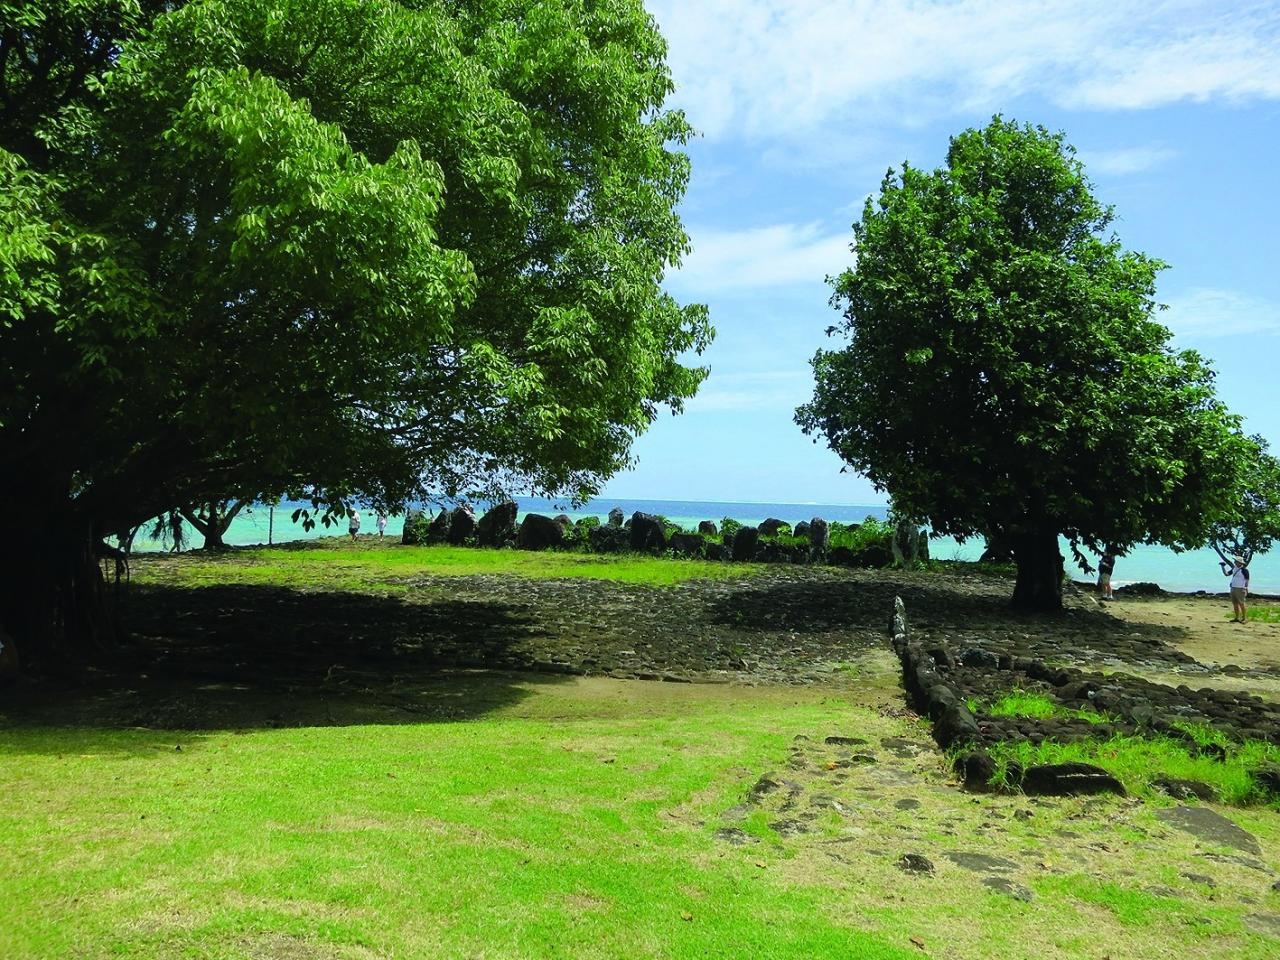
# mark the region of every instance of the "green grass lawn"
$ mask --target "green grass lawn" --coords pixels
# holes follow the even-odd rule
[[[1060,957],[1134,960],[1173,953],[1188,957],[1273,958],[1277,941],[1248,927],[1246,913],[1280,909],[1264,878],[1242,865],[1198,859],[1199,846],[1123,800],[1044,800],[1027,820],[1012,816],[1028,804],[1018,797],[973,797],[947,786],[944,761],[928,753],[885,780],[874,765],[856,768],[847,782],[824,766],[807,774],[786,774],[793,737],[857,732],[877,750],[883,736],[927,738],[923,725],[822,691],[505,676],[520,692],[493,697],[472,721],[181,733],[143,730],[1,728],[0,748],[0,948],[3,958],[239,958],[753,958]],[[762,771],[808,778],[805,797],[833,789],[842,805],[798,839],[777,835],[762,808],[736,823],[758,842],[734,847],[714,836]],[[1030,903],[995,892],[945,858],[955,848],[1018,860],[1014,881],[1030,890]],[[894,862],[906,850],[927,853],[938,865],[935,876],[904,875]],[[1241,814],[1268,850],[1280,837],[1274,814]],[[1178,871],[1215,872],[1218,887],[1200,889]]]
[[[553,682],[538,682],[517,712],[464,723],[269,730],[200,736],[142,731],[6,730],[0,752],[0,871],[0,957],[33,957],[672,957],[906,957],[910,950],[823,912],[821,890],[784,883],[759,865],[778,859],[777,849],[730,856],[696,820],[738,801],[743,786],[731,772],[780,753],[792,735],[840,714],[840,703],[783,692],[650,704],[559,696]]]
[[[320,588],[334,590],[371,590],[396,593],[407,589],[406,582],[419,577],[475,576],[488,574],[532,578],[593,578],[662,587],[694,579],[723,579],[751,577],[767,567],[759,564],[730,564],[698,560],[632,555],[605,555],[559,551],[527,551],[445,546],[407,546],[368,538],[355,542],[334,538],[301,548],[261,548],[237,550],[222,555],[201,553],[140,555],[133,560],[133,578],[143,583],[156,582],[178,583],[187,586],[243,584]]]

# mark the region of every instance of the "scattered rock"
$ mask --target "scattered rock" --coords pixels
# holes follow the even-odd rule
[[[738,828],[731,827],[717,829],[714,834],[717,839],[727,842],[733,845],[743,845],[759,842],[759,838],[753,836]]]
[[[900,810],[915,810],[921,807],[920,801],[914,798],[902,798],[895,802],[895,807]]]
[[[757,802],[764,797],[779,789],[782,785],[779,781],[772,778],[768,773],[760,777],[750,790],[749,797],[752,801]]]
[[[996,653],[980,648],[968,648],[959,655],[958,662],[963,666],[981,669],[994,670],[999,669],[1000,659]]]
[[[1018,869],[1018,864],[1003,858],[977,853],[957,851],[943,853],[945,857],[964,869],[974,872],[1003,872],[1012,871]]]
[[[769,827],[781,836],[786,837],[793,837],[808,833],[810,832],[809,827],[799,821],[792,819],[783,819],[770,822]]]
[[[1254,932],[1275,938],[1280,938],[1280,915],[1268,913],[1257,913],[1242,916],[1242,920],[1246,926]]]
[[[987,877],[982,881],[983,885],[994,892],[1006,895],[1023,902],[1031,902],[1033,896],[1030,890],[1003,877]]]
[[[1280,764],[1270,763],[1254,768],[1249,771],[1255,782],[1266,794],[1280,797]]]
[[[1199,781],[1166,777],[1161,777],[1152,781],[1151,786],[1162,791],[1172,798],[1182,800],[1194,798],[1206,801],[1215,801],[1218,795],[1216,790],[1210,785]]]
[[[911,853],[901,855],[897,862],[897,866],[905,872],[920,874],[933,874],[935,870],[934,863],[922,855]]]
[[[1031,795],[1088,795],[1111,793],[1123,796],[1127,795],[1125,788],[1116,778],[1101,768],[1088,764],[1076,763],[1031,766],[1023,772],[1021,787],[1024,792]]]
[[[1260,854],[1261,850],[1256,838],[1225,817],[1208,808],[1180,806],[1174,808],[1156,811],[1158,819],[1203,840],[1255,854]]]
[[[832,735],[825,738],[823,743],[836,746],[849,746],[864,745],[868,742],[863,738],[837,735]]]
[[[962,778],[965,788],[970,790],[981,791],[989,790],[996,771],[995,761],[984,751],[971,751],[960,758],[957,764],[957,768]]]
[[[1184,878],[1196,883],[1213,888],[1217,886],[1216,880],[1210,876],[1194,873],[1184,872],[1179,874]]]

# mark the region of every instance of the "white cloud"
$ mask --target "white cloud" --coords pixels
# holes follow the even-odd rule
[[[1280,334],[1280,305],[1264,299],[1231,291],[1211,288],[1196,288],[1169,300],[1168,309],[1159,315],[1158,319],[1172,330],[1177,336],[1193,340],[1199,340],[1245,334]]]
[[[805,284],[822,284],[826,275],[836,275],[854,263],[849,249],[852,238],[851,228],[834,233],[825,232],[818,223],[805,224],[785,224],[732,231],[691,228],[692,250],[679,271],[670,274],[670,284],[688,294]]]
[[[717,374],[713,367],[710,375],[695,397],[687,403],[687,412],[734,412],[768,410],[790,412],[797,406],[811,399],[813,391],[813,374],[807,367],[795,370],[764,371]]]
[[[1079,158],[1083,163],[1087,173],[1118,176],[1144,172],[1162,165],[1177,156],[1177,151],[1167,148],[1151,146],[1099,151],[1080,151]]]
[[[780,138],[889,122],[908,125],[959,112],[999,109],[1020,95],[1037,95],[1061,106],[1115,110],[1148,108],[1182,101],[1280,99],[1280,7],[1273,2],[1206,2],[1202,0],[719,0],[648,0],[670,44],[670,62],[679,89],[675,99],[708,137]]]

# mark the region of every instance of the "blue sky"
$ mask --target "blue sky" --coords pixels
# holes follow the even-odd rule
[[[792,409],[811,395],[810,356],[828,342],[823,330],[837,319],[824,278],[852,264],[851,225],[887,168],[904,160],[931,169],[942,162],[950,134],[987,122],[993,113],[1062,130],[1077,148],[1101,199],[1117,207],[1116,231],[1125,245],[1170,262],[1158,288],[1178,344],[1197,348],[1214,361],[1221,396],[1276,447],[1280,447],[1280,178],[1280,3],[999,0],[647,0],[670,45],[669,62],[679,89],[669,104],[684,109],[701,135],[690,147],[694,175],[682,212],[695,249],[666,284],[681,300],[707,302],[719,336],[704,357],[712,375],[681,417],[662,416],[636,445],[637,468],[612,479],[605,492],[616,497],[880,504],[885,498],[794,427]]]

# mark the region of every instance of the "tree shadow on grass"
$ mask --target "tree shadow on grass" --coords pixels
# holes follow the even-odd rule
[[[1027,615],[1009,609],[1012,584],[1005,581],[885,572],[874,575],[816,581],[791,580],[750,584],[719,599],[710,613],[714,621],[744,631],[786,631],[802,634],[837,632],[880,636],[887,643],[894,596],[903,597],[908,620],[915,632],[949,640],[958,650],[970,643],[1044,659],[1116,657],[1129,662],[1184,664],[1195,661],[1175,649],[1176,642],[1187,634],[1183,627],[1128,623],[1110,615],[1106,610],[1069,600],[1063,612],[1051,615]]]
[[[358,593],[310,593],[277,587],[244,585],[191,588],[150,585],[134,588],[124,615],[131,641],[94,665],[77,683],[27,683],[5,694],[0,718],[7,727],[90,727],[104,732],[135,728],[196,731],[324,725],[393,724],[469,720],[530,696],[530,684],[563,682],[564,676],[519,673],[547,668],[522,649],[521,640],[539,631],[528,612],[503,603],[443,601],[420,603]],[[27,738],[27,747],[39,750],[39,738]]]

